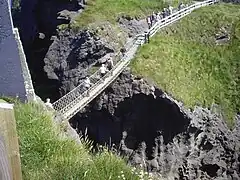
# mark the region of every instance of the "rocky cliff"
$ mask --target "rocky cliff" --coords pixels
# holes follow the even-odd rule
[[[99,59],[110,53],[114,51],[112,47],[89,31],[82,31],[75,33],[71,30],[67,29],[66,31],[60,32],[55,38],[53,42],[50,46],[48,51],[44,59],[44,71],[46,72],[49,79],[56,80],[60,84],[59,89],[60,95],[62,96],[71,90],[79,84],[81,80],[87,76],[87,71],[92,65],[97,63]]]
[[[119,77],[106,91],[99,96],[86,108],[71,120],[71,125],[80,133],[87,131],[87,135],[96,143],[115,145],[122,155],[128,157],[129,163],[142,166],[147,170],[159,173],[169,179],[240,179],[239,135],[240,123],[238,118],[236,127],[233,131],[229,130],[221,117],[213,112],[214,108],[210,110],[199,107],[189,110],[159,89],[151,85],[143,79],[131,75],[130,71],[126,70]],[[95,33],[83,29],[76,32],[68,29],[63,31],[56,31],[56,25],[69,22],[74,14],[83,8],[75,1],[67,1],[44,0],[40,1],[36,0],[22,0],[22,16],[21,31],[30,66],[35,84],[36,91],[40,94],[42,98],[50,97],[55,100],[75,87],[87,75],[87,71],[103,57],[108,54],[115,52],[116,48],[103,38],[99,38]],[[141,32],[146,28],[146,22],[128,17],[122,17],[117,20],[121,28],[125,29],[129,37]]]
[[[184,106],[170,97],[159,89],[155,88],[144,80],[140,78],[135,77],[127,70],[102,94],[97,98],[84,110],[70,122],[79,133],[87,131],[90,138],[101,144],[115,144],[122,154],[128,157],[130,164],[143,166],[147,170],[159,173],[168,179],[239,179],[240,158],[239,153],[239,125],[240,119],[237,120],[238,124],[233,132],[229,130],[221,116],[214,113],[214,107],[210,110],[197,107],[191,110],[184,108]]]
[[[80,0],[63,0],[59,1],[55,0],[21,0],[21,10],[18,17],[14,23],[20,28],[21,41],[22,40],[30,69],[35,89],[38,95],[39,95],[44,99],[49,97],[53,100],[58,99],[61,95],[60,93],[61,83],[50,75],[51,76],[47,76],[51,73],[49,69],[50,63],[47,63],[46,72],[44,68],[45,64],[44,59],[48,51],[52,55],[48,55],[47,59],[52,62],[50,56],[55,56],[54,59],[58,59],[58,50],[56,47],[59,41],[58,37],[61,36],[63,41],[69,40],[73,37],[70,36],[66,38],[68,35],[63,32],[59,33],[57,30],[57,26],[63,24],[68,24],[77,14],[81,13],[84,7],[82,5]],[[55,67],[56,63],[51,66]],[[64,45],[60,43],[60,47]],[[66,52],[63,50],[62,54]],[[68,52],[65,53],[68,55]]]

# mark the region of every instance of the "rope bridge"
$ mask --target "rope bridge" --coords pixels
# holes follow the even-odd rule
[[[123,57],[121,57],[120,53],[116,53],[114,61],[116,63],[112,69],[101,78],[99,76],[100,73],[99,70],[92,74],[89,78],[92,84],[88,90],[83,91],[84,82],[78,85],[78,86],[68,93],[55,102],[53,103],[53,107],[56,112],[56,117],[64,120],[68,120],[71,118],[82,109],[97,96],[115,80],[119,75],[128,65],[133,58],[139,46],[145,43],[145,34],[139,34],[131,41],[125,45],[126,52],[125,52]],[[192,12],[192,11],[201,7],[210,5],[215,3],[219,0],[206,0],[208,1],[199,2],[182,9],[162,19],[157,22],[149,29],[148,33],[150,37],[154,36],[160,29],[184,17]]]

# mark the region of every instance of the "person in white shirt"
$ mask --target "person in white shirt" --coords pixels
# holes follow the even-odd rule
[[[173,13],[173,8],[170,4],[169,7],[168,7],[170,15]]]
[[[105,64],[102,64],[101,68],[100,66],[100,74],[102,78],[109,70],[106,68]]]
[[[147,20],[148,28],[150,29],[152,24],[151,17],[149,16],[148,15]]]
[[[89,96],[89,92],[88,89],[90,88],[91,84],[90,78],[89,77],[86,77],[85,81],[84,79],[84,91],[87,91],[87,96]]]
[[[47,98],[45,104],[47,107],[47,108],[52,109],[53,109],[53,107],[51,103],[50,102],[50,98]]]
[[[184,4],[181,2],[178,7],[178,9],[179,11],[184,8]]]
[[[158,11],[157,16],[157,21],[160,21],[161,19],[160,13]]]
[[[87,78],[84,80],[84,87],[88,89],[90,88],[91,84],[89,77],[85,77]]]

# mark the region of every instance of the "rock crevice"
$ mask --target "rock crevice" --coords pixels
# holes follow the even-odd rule
[[[159,89],[155,87],[154,94],[152,86],[144,80],[133,76],[129,70],[125,70],[114,83],[107,88],[105,92],[95,99],[90,105],[71,121],[72,126],[80,133],[88,129],[88,136],[96,143],[103,144],[116,144],[122,155],[128,157],[130,165],[141,166],[147,170],[160,173],[170,179],[220,179],[239,179],[239,149],[237,148],[238,138],[236,135],[239,130],[238,125],[232,133],[218,114],[214,114],[210,110],[199,107],[196,107],[191,111]]]

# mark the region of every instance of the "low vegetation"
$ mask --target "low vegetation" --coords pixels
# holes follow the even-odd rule
[[[1,99],[0,98],[0,103],[2,103],[7,102],[5,100]]]
[[[50,114],[44,113],[44,109],[40,106],[35,104],[26,104],[16,103],[15,108],[15,114],[17,123],[17,127],[20,143],[20,149],[23,177],[24,180],[37,180],[41,179],[56,180],[68,180],[72,179],[77,180],[77,179],[90,180],[96,179],[100,180],[115,179],[123,179],[136,180],[145,174],[143,179],[149,179],[149,175],[133,169],[125,164],[124,160],[105,149],[103,152],[92,155],[90,152],[90,143],[83,142],[83,143],[79,145],[72,141],[60,135],[60,129],[58,126],[54,126]]]
[[[229,125],[233,126],[233,118],[236,113],[240,111],[240,47],[240,5],[221,4],[212,6],[201,8],[179,22],[163,30],[150,40],[151,42],[141,48],[131,66],[135,74],[141,75],[156,82],[158,86],[174,96],[176,98],[183,101],[187,106],[192,107],[198,104],[206,107],[210,107],[212,103],[219,104]],[[217,47],[215,40],[215,34],[223,27],[230,30],[230,41],[226,44]]]
[[[86,9],[76,20],[77,21],[76,25],[79,26],[83,26],[87,25],[91,23],[106,21],[111,21],[109,22],[115,23],[118,17],[122,15],[127,15],[135,17],[142,17],[148,13],[153,10],[162,9],[163,5],[164,5],[163,1],[155,0],[140,1],[138,0],[117,0],[119,1],[113,0],[90,0],[88,1],[87,2],[87,6],[88,5]]]
[[[113,24],[115,24],[117,19],[122,15],[140,18],[145,18],[147,14],[148,15],[152,13],[153,11],[157,11],[161,10],[169,4],[176,6],[181,1],[177,0],[174,0],[168,3],[166,2],[168,1],[156,0],[104,0],[88,0],[87,2],[87,6],[86,10],[76,18],[76,22],[74,26],[77,27],[81,27],[86,26],[92,23],[97,23],[107,21]],[[190,0],[184,0],[181,2],[190,2]]]

